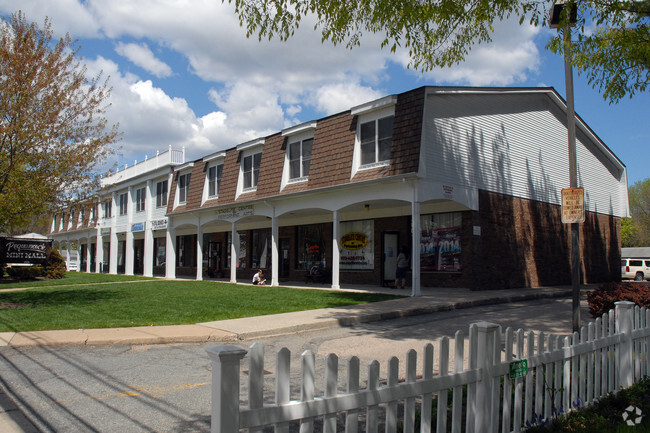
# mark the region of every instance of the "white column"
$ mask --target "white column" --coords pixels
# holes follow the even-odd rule
[[[100,264],[102,264],[103,260],[103,238],[101,234],[101,228],[97,228],[96,243],[95,271],[97,273],[101,273],[102,271]]]
[[[200,216],[197,220],[197,244],[196,259],[197,263],[196,280],[199,281],[203,280],[203,246],[204,248],[203,241],[203,229],[201,223]]]
[[[237,268],[239,248],[239,237],[237,231],[237,223],[232,221],[231,242],[231,258],[230,269],[231,273],[230,280],[231,283],[237,283]]]
[[[82,271],[81,266],[82,261],[81,254],[81,243],[80,239],[77,239],[77,268],[78,272],[81,272]]]
[[[279,227],[278,220],[275,215],[275,209],[272,218],[272,222],[271,255],[272,264],[271,275],[271,286],[279,286]]]
[[[91,244],[92,246],[91,239],[91,235],[90,232],[87,240],[86,261],[86,267],[85,272],[89,272],[88,273],[92,272],[91,267],[91,262],[92,258],[91,253]]]
[[[412,212],[412,249],[411,256],[412,278],[412,296],[421,296],[420,279],[421,276],[420,271],[420,239],[421,235],[420,210],[420,203],[418,200],[418,184],[414,182],[413,189]]]
[[[118,211],[116,200],[116,193],[113,191],[111,199],[111,221],[110,219],[111,227],[111,232],[109,236],[109,274],[117,274],[117,258],[118,242],[116,228],[116,218]]]
[[[114,225],[111,229],[110,240],[110,267],[109,274],[117,274],[117,268],[118,262],[117,264],[118,250],[118,238],[116,228]]]
[[[175,230],[171,226],[171,221],[168,221],[168,226],[166,234],[166,267],[165,274],[166,278],[171,279],[176,278],[176,241]]]
[[[340,248],[339,244],[340,234],[340,218],[339,211],[337,210],[333,212],[333,226],[332,259],[332,289],[340,289]]]
[[[148,180],[146,187],[146,196],[145,200],[146,216],[144,248],[143,257],[143,275],[149,277],[153,277],[154,245],[153,230],[151,225],[153,204],[152,184],[151,180]]]
[[[134,236],[131,228],[135,206],[133,206],[133,188],[130,186],[127,193],[127,224],[126,231],[125,254],[124,261],[125,259],[125,275],[134,275]]]

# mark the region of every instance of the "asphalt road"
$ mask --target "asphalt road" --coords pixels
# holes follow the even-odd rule
[[[30,422],[22,424],[24,430],[30,432],[209,432],[211,366],[205,350],[215,343],[134,346],[90,347],[79,346],[14,348],[6,347],[0,349],[0,402],[0,410],[15,405]],[[247,349],[254,341],[265,344],[267,381],[272,381],[275,353],[281,347],[288,347],[292,354],[292,377],[298,378],[301,352],[309,349],[317,355],[317,366],[322,367],[324,356],[336,352],[342,365],[349,356],[359,356],[362,367],[375,358],[381,363],[383,377],[387,359],[394,355],[403,360],[408,349],[422,350],[425,344],[445,336],[452,336],[458,330],[466,331],[470,322],[489,321],[503,326],[568,335],[571,331],[571,300],[550,299],[452,311],[360,325],[233,343]],[[588,312],[583,308],[583,324],[589,320]],[[299,392],[297,381],[292,386],[292,392]],[[243,398],[245,394],[246,383],[243,379]]]

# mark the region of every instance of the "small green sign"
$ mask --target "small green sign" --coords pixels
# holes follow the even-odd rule
[[[528,364],[527,360],[522,360],[520,361],[515,361],[510,363],[509,368],[509,375],[510,379],[513,379],[526,376],[528,372]]]

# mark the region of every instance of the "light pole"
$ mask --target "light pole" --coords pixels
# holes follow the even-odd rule
[[[577,9],[574,3],[559,2],[553,5],[549,15],[549,27],[560,29],[564,23],[564,58],[567,107],[568,149],[569,157],[569,166],[570,188],[578,187],[577,176],[576,139],[575,124],[575,115],[573,91],[573,86],[571,40],[571,27],[575,25],[577,20]],[[580,252],[580,224],[574,221],[571,225],[571,274],[572,286],[573,332],[580,332],[580,269],[581,265]]]

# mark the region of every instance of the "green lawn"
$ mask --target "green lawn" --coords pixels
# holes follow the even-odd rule
[[[209,281],[176,280],[172,281],[158,279],[100,274],[68,273],[63,280],[0,284],[0,289],[31,287],[31,289],[11,292],[0,292],[0,331],[32,331],[36,330],[94,328],[186,324],[219,320],[365,303],[393,299],[397,296],[378,294],[315,290],[304,290],[279,287],[239,285]]]

